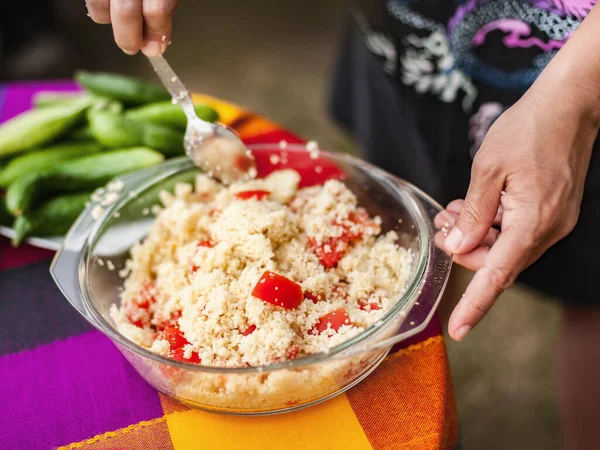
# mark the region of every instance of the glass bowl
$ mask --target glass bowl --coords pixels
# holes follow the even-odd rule
[[[328,351],[293,360],[260,367],[234,368],[207,367],[168,359],[137,345],[120,334],[110,315],[111,306],[118,303],[123,280],[118,272],[125,267],[131,245],[144,238],[152,222],[151,207],[158,202],[158,195],[161,190],[172,190],[177,182],[192,182],[198,170],[186,157],[170,160],[160,165],[122,177],[114,186],[120,185],[119,200],[108,206],[89,205],[70,230],[51,267],[51,273],[61,291],[86,320],[112,340],[117,347],[147,382],[164,394],[190,407],[220,413],[258,415],[290,411],[326,400],[348,389],[369,375],[385,357],[393,345],[423,330],[431,319],[444,289],[451,269],[451,257],[435,245],[434,217],[441,209],[432,199],[410,184],[358,159],[344,154],[308,151],[304,146],[271,144],[250,146],[256,158],[260,178],[277,169],[294,168],[302,177],[301,186],[319,184],[331,178],[343,179],[369,214],[381,216],[383,232],[395,230],[399,237],[399,244],[412,250],[413,258],[410,280],[394,307],[380,320],[360,334]]]

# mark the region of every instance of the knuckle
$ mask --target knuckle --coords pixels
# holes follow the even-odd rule
[[[461,224],[471,227],[480,222],[481,218],[481,214],[477,211],[470,201],[465,200],[462,207],[460,217]]]
[[[488,312],[488,308],[484,304],[479,301],[471,301],[473,302],[469,302],[469,308],[479,316],[482,317]]]
[[[575,213],[576,214],[570,214],[566,215],[560,228],[560,233],[562,237],[566,236],[572,232],[576,226],[578,222],[578,218],[579,214]]]
[[[143,10],[143,14],[146,19],[163,20],[168,16],[168,12],[160,6],[147,6],[149,7],[144,6]]]
[[[512,271],[506,268],[500,267],[489,267],[488,270],[488,277],[491,284],[494,289],[499,293],[503,292],[509,288],[514,284],[515,276]]]
[[[120,0],[122,1],[115,2],[113,6],[112,2],[111,4],[114,8],[115,14],[119,16],[122,20],[129,21],[134,20],[141,16],[141,11],[139,6],[136,2],[128,0]]]
[[[152,19],[160,19],[165,20],[171,13],[173,9],[171,2],[165,1],[159,1],[156,0],[152,1],[148,1],[144,2],[143,7],[143,14],[145,18]]]
[[[550,222],[545,219],[545,214],[540,206],[533,204],[522,205],[522,209],[516,213],[514,222],[502,228],[502,231],[508,231],[519,235],[520,247],[525,250],[534,247],[538,241],[546,235],[549,228]]]
[[[106,9],[106,11],[109,7],[109,0],[86,0],[86,5],[87,3],[88,8],[97,9]]]

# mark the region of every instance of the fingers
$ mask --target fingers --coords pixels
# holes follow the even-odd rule
[[[449,213],[457,218],[460,214],[464,201],[463,199],[454,200],[447,205],[446,209]],[[504,211],[504,207],[500,204],[497,212],[495,217],[493,221],[493,226],[500,226],[502,222],[502,219]]]
[[[86,0],[86,5],[88,10],[88,14],[93,21],[99,24],[109,24],[111,20],[110,19],[110,13],[109,9],[110,5],[110,0]]]
[[[116,43],[125,53],[132,55],[138,52],[142,46],[143,36],[142,0],[110,0],[110,18],[113,25],[113,31]]]
[[[501,232],[494,228],[490,228],[480,245],[468,253],[454,255],[453,261],[458,264],[470,270],[475,271],[479,270],[485,263],[485,259],[490,249],[496,242]],[[449,204],[448,209],[435,216],[435,223],[436,229],[440,230],[435,234],[435,242],[438,247],[445,250],[444,241],[447,234],[447,230],[455,223],[458,218],[460,210],[457,212],[450,212],[450,210],[456,211],[453,204]]]
[[[86,0],[89,15],[95,22],[103,24],[112,23],[115,40],[118,46],[126,53],[132,55],[136,53],[141,49],[146,56],[155,57],[163,54],[171,38],[172,27],[171,18],[173,12],[179,0]]]
[[[459,216],[459,213],[451,213],[446,210],[440,213],[435,217],[434,222],[436,229],[439,230],[435,237],[437,246],[447,251],[444,245],[445,238],[448,234],[448,230],[455,224]],[[494,228],[490,228],[490,229],[477,248],[482,246],[485,247],[491,247],[496,241],[500,233],[500,231]],[[454,260],[458,262],[463,259],[459,257],[467,255],[471,252],[463,254],[457,255],[456,254]],[[475,268],[470,270],[476,270],[480,267]]]
[[[472,271],[476,271],[482,267],[490,248],[494,245],[498,238],[500,231],[494,228],[490,228],[478,247],[467,253],[454,255],[454,262]],[[435,217],[434,221],[435,227],[438,231],[435,236],[436,245],[440,248],[447,251],[444,244],[444,240],[448,233],[448,230],[452,228],[458,219],[464,200],[455,200],[448,205],[446,210],[442,211]],[[503,209],[501,205],[494,220],[494,225],[500,225],[503,217]]]
[[[177,4],[177,0],[144,0],[142,8],[142,12],[144,19],[144,31],[142,51],[147,57],[155,57],[161,55],[165,51],[167,46],[170,41],[172,28],[171,21],[172,13]]]
[[[471,271],[477,271],[484,265],[485,259],[497,237],[499,233],[497,230],[491,230],[489,238],[487,235],[480,246],[469,252],[464,254],[454,255],[453,262]],[[435,241],[437,246],[443,249],[443,244],[445,236],[442,232],[435,235]]]
[[[464,202],[461,207],[460,214],[456,224],[445,240],[445,247],[454,254],[468,253],[479,245],[491,227],[498,211],[501,193],[505,181],[494,168],[485,167],[483,163],[476,161],[473,166],[471,182]]]
[[[528,233],[521,233],[517,228],[511,227],[500,234],[496,242],[485,257],[484,264],[476,273],[464,295],[452,314],[449,323],[448,330],[453,339],[460,341],[483,317],[491,307],[499,295],[511,286],[520,272],[529,265],[534,245],[533,241],[527,237]]]

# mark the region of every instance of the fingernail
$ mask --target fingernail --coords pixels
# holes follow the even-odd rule
[[[138,52],[136,51],[131,51],[124,49],[121,50],[128,55],[130,55],[131,56],[136,54]]]
[[[463,239],[463,235],[458,227],[454,227],[450,233],[446,238],[444,242],[444,247],[451,252],[455,252],[458,250],[461,243]]]
[[[471,326],[467,325],[462,325],[456,332],[454,338],[457,341],[461,341],[467,334],[471,329]]]
[[[147,41],[144,45],[142,50],[145,55],[149,57],[156,57],[162,54],[162,46],[159,42],[155,41]]]

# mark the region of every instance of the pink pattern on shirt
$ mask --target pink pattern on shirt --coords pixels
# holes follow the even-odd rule
[[[580,20],[585,17],[596,3],[598,0],[528,0],[532,5],[541,9],[561,15],[570,15],[575,17]]]
[[[561,48],[569,37],[569,33],[561,40],[555,40],[551,39],[546,42],[539,38],[531,36],[532,29],[530,25],[518,19],[500,19],[484,26],[476,32],[473,38],[473,45],[478,46],[482,45],[485,41],[487,34],[495,30],[499,30],[508,33],[503,39],[503,43],[510,48],[528,48],[536,46],[547,52]]]

